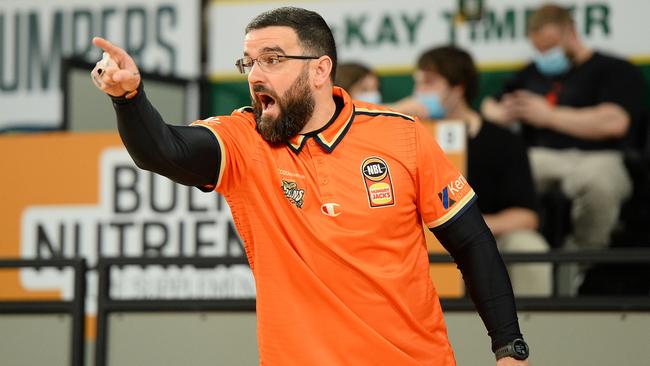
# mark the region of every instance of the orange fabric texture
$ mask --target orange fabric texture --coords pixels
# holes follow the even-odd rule
[[[390,111],[378,106],[352,100],[343,89],[334,88],[334,98],[343,98],[344,108],[337,118],[316,133],[296,136],[287,146],[274,147],[266,143],[255,130],[255,119],[250,107],[237,110],[230,116],[214,117],[194,123],[211,129],[222,147],[222,163],[215,189],[228,201],[256,280],[259,352],[261,365],[456,365],[436,292],[430,279],[428,258],[421,220],[431,227],[443,225],[456,215],[474,198],[474,193],[422,125],[411,117]]]

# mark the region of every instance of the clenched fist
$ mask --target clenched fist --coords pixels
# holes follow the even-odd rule
[[[100,48],[104,51],[102,60],[98,61],[95,67],[91,72],[91,77],[95,85],[102,91],[114,97],[122,97],[131,98],[137,93],[137,89],[141,81],[141,78],[137,66],[131,57],[122,49],[114,45],[108,41],[100,37],[94,37],[92,41],[94,45]]]

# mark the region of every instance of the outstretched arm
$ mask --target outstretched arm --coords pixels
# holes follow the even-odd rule
[[[137,66],[131,57],[122,49],[99,37],[94,37],[93,43],[104,50],[104,57],[91,72],[92,80],[98,88],[111,96],[117,117],[118,130],[125,146],[138,167],[158,173],[182,184],[204,187],[214,186],[221,157],[218,142],[210,131],[202,127],[175,126],[166,124],[158,112],[146,97]]]

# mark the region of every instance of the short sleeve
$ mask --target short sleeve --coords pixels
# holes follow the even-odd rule
[[[425,224],[430,228],[440,228],[454,221],[475,199],[475,194],[466,179],[448,159],[431,134],[418,120],[416,126],[416,158],[417,164],[416,183],[418,207]]]
[[[623,108],[627,112],[631,118],[637,118],[641,112],[643,107],[643,99],[644,89],[643,76],[640,70],[635,66],[623,60],[614,59],[609,62],[608,70],[603,71],[604,80],[600,86],[599,95],[599,100],[601,103],[608,102],[616,104]]]
[[[246,175],[255,148],[258,144],[259,136],[255,130],[255,123],[252,115],[241,110],[237,110],[230,116],[211,117],[204,120],[195,121],[192,125],[208,128],[215,136],[219,144],[221,160],[217,177],[214,185],[206,188],[215,190],[222,194],[226,194],[237,188],[239,184]]]

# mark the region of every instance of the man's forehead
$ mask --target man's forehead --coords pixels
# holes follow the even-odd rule
[[[257,54],[265,52],[270,52],[289,53],[300,49],[296,32],[292,28],[284,26],[272,26],[263,28],[251,30],[246,34],[244,42],[244,55]]]
[[[565,30],[559,25],[550,23],[546,24],[539,29],[535,31],[530,33],[529,36],[534,45],[539,48],[546,49],[555,46],[562,38],[564,32]]]
[[[413,76],[416,81],[430,81],[437,78],[441,77],[441,75],[437,72],[432,70],[426,69],[421,69],[417,68],[414,73]]]

